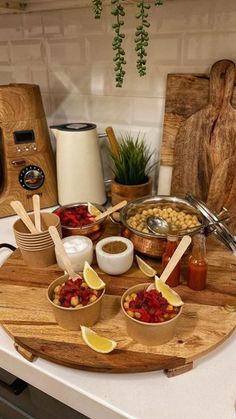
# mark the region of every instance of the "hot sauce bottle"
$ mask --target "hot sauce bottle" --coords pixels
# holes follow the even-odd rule
[[[162,256],[162,269],[164,270],[165,267],[168,263],[171,257],[175,251],[178,245],[178,238],[177,236],[173,236],[169,235],[171,236],[167,236],[167,242],[165,250]],[[180,263],[179,261],[176,266],[172,272],[169,276],[166,282],[166,284],[172,287],[179,285],[180,281],[180,272],[181,268]]]
[[[206,285],[207,273],[207,268],[206,251],[205,240],[206,240],[204,235],[199,233],[193,237],[193,244],[192,253],[189,259],[187,271],[187,283],[190,288],[194,290],[199,291],[204,289]]]

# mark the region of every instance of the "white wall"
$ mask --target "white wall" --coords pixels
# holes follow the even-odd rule
[[[123,131],[146,133],[146,139],[156,153],[160,144],[164,109],[166,74],[176,72],[208,72],[215,61],[223,58],[236,59],[236,0],[165,0],[164,5],[158,8],[153,6],[150,13],[150,42],[148,50],[148,75],[142,78],[137,75],[135,65],[136,60],[133,41],[136,23],[135,16],[135,5],[127,6],[124,30],[126,34],[125,45],[127,55],[126,78],[122,89],[115,87],[112,58],[113,54],[111,45],[113,34],[111,23],[110,7],[105,8],[101,20],[94,20],[90,8],[16,15],[0,15],[0,84],[12,82],[21,82],[36,83],[40,85],[49,124],[83,120],[97,123],[99,132],[103,132],[106,126],[112,125],[117,135]]]

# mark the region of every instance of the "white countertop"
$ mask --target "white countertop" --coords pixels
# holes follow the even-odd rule
[[[194,362],[194,369],[177,377],[167,378],[162,371],[128,374],[111,374],[82,371],[57,365],[39,358],[31,363],[25,360],[14,348],[12,340],[0,326],[0,367],[19,377],[67,405],[93,419],[133,418],[146,419],[155,419],[159,417],[163,419],[236,419],[236,347],[235,333],[223,344],[208,355]],[[15,244],[12,226],[17,217],[0,218],[0,243]],[[0,249],[0,265],[11,252],[5,249]]]

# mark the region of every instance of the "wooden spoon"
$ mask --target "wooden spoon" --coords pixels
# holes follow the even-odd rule
[[[113,154],[113,155],[117,157],[119,154],[119,144],[116,138],[114,131],[112,127],[107,127],[105,130],[110,144],[111,150]]]
[[[20,201],[11,201],[10,204],[11,206],[22,221],[27,227],[31,233],[36,234],[41,232],[37,229],[27,213],[22,204]]]
[[[179,261],[190,244],[192,240],[190,236],[186,235],[181,239],[181,240],[175,251],[169,261],[161,275],[159,279],[163,281],[164,282],[166,282],[168,278]],[[153,289],[155,289],[155,284],[150,284],[147,288],[146,290],[149,291]]]
[[[102,219],[103,218],[104,218],[114,212],[117,211],[122,208],[127,204],[127,201],[125,200],[119,203],[114,206],[110,207],[109,209],[102,213],[98,215],[95,219],[97,221]]]
[[[185,235],[181,240],[175,251],[171,257],[169,261],[161,275],[160,278],[163,282],[166,282],[168,278],[179,261],[190,244],[192,239],[191,238],[189,235]]]
[[[64,265],[65,269],[69,275],[70,278],[75,279],[79,277],[80,277],[74,270],[72,266],[71,262],[64,248],[62,241],[58,232],[55,226],[50,226],[49,229],[48,229],[56,248],[57,252],[61,258],[62,261]]]
[[[41,223],[40,206],[40,198],[38,194],[34,194],[32,200],[33,198],[33,206],[34,214],[35,226],[37,230],[41,232],[42,231],[41,227]]]

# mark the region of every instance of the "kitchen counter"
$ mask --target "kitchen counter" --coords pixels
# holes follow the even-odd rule
[[[15,349],[12,340],[0,326],[0,367],[17,376],[74,409],[91,418],[100,419],[133,418],[146,419],[156,419],[159,415],[164,419],[172,418],[177,419],[189,417],[193,419],[234,419],[236,415],[236,380],[235,367],[236,363],[235,332],[219,347],[206,356],[195,361],[193,370],[175,377],[167,378],[163,371],[157,371],[145,373],[121,374],[112,374],[83,371],[65,367],[38,358],[31,363],[24,359]],[[15,244],[12,226],[17,217],[14,216],[0,219],[1,242]],[[5,249],[0,249],[0,264],[6,259],[11,252]]]

